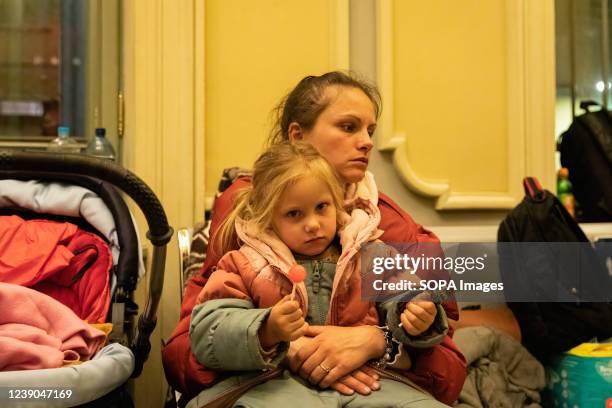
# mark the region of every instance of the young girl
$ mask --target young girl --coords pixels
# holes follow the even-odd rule
[[[380,214],[375,202],[363,197],[377,197],[374,183],[362,183],[375,191],[357,193],[351,203],[343,203],[343,190],[330,166],[312,146],[302,143],[282,143],[270,147],[255,163],[252,184],[238,194],[233,211],[221,227],[215,241],[221,244],[221,254],[241,243],[240,250],[226,252],[200,294],[192,315],[190,330],[193,354],[204,366],[220,372],[234,372],[232,377],[201,393],[193,403],[199,406],[226,406],[247,407],[300,407],[403,406],[410,403],[427,401],[427,406],[444,406],[404,383],[410,383],[406,378],[381,370],[378,375],[392,377],[399,381],[380,379],[381,390],[368,396],[356,395],[345,396],[333,391],[316,388],[288,370],[276,369],[285,359],[290,344],[307,333],[309,324],[344,326],[379,325],[381,320],[388,325],[384,333],[384,354],[372,349],[371,357],[379,367],[390,366],[405,369],[410,365],[408,355],[396,344],[419,342],[422,348],[441,342],[448,328],[443,308],[437,307],[434,321],[428,322],[424,330],[414,330],[409,309],[403,310],[401,317],[396,305],[388,305],[379,312],[375,303],[362,300],[361,246],[379,237]],[[323,357],[309,380],[318,385],[323,378],[334,373],[333,358]],[[288,277],[288,270],[298,262],[307,270],[306,281],[297,284],[295,300],[290,299],[293,284]],[[425,331],[429,332],[426,339],[413,337]],[[398,328],[400,318],[404,328]]]

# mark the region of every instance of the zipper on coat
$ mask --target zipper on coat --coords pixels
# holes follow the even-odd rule
[[[321,262],[317,260],[313,260],[313,276],[312,281],[313,293],[318,293],[320,289],[321,271]]]

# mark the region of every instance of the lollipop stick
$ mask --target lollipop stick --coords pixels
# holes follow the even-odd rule
[[[305,277],[306,273],[305,269],[300,265],[296,265],[292,266],[288,272],[288,276],[293,284],[290,300],[293,301],[294,299],[294,295],[296,288],[296,284],[303,282]]]
[[[296,286],[294,283],[293,286],[290,299],[292,302],[294,299],[294,297]]]

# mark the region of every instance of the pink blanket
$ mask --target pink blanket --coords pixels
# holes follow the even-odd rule
[[[89,360],[103,345],[106,336],[102,331],[95,329],[79,319],[73,311],[49,296],[31,289],[17,285],[0,282],[0,371],[7,371],[61,367],[66,362]]]

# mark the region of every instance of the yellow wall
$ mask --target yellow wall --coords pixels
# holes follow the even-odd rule
[[[206,2],[205,21],[205,76],[206,90],[205,139],[206,193],[209,198],[215,193],[222,170],[233,166],[250,167],[262,148],[272,124],[271,112],[281,98],[303,77],[310,74],[318,74],[334,69],[348,68],[348,62],[344,56],[348,45],[348,34],[337,31],[348,24],[348,2],[320,0],[304,1],[299,0],[285,1],[266,0],[258,1],[228,0],[210,0]]]
[[[446,179],[459,191],[491,191],[507,189],[506,139],[508,135],[507,122],[507,62],[505,0],[467,0],[458,2],[436,0],[424,2],[412,2],[396,1],[394,9],[395,45],[395,90],[396,127],[406,133],[406,148],[413,153],[409,156],[414,170],[426,179]],[[436,156],[443,159],[432,161]]]
[[[525,176],[537,176],[549,190],[554,184],[554,102],[555,88],[554,65],[554,3],[549,0],[534,2],[523,0],[462,1],[436,0],[421,4],[388,0],[377,2],[377,78],[385,103],[377,145],[379,149],[391,152],[394,168],[408,187],[417,194],[435,199],[436,210],[512,209],[523,196],[521,182]]]

